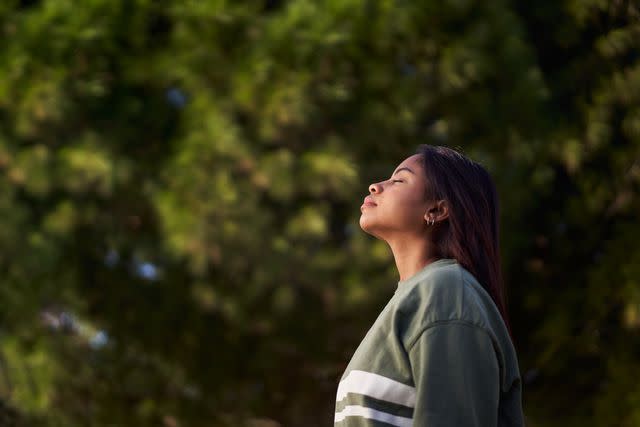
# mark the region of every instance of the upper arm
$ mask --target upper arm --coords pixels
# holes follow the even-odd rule
[[[409,354],[416,391],[416,405],[414,409],[414,426],[435,427],[449,426],[464,427],[488,427],[497,425],[500,387],[499,366],[491,338],[486,331],[476,326],[460,322],[448,322],[428,328],[410,343]]]

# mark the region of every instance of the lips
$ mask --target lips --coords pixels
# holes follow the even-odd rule
[[[377,206],[377,205],[370,196],[367,196],[364,200],[363,205],[362,203],[361,209],[367,207],[372,207]]]

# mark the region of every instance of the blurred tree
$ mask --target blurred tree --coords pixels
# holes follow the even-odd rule
[[[0,5],[0,263],[4,273],[0,278],[0,395],[14,418],[36,425],[313,426],[330,425],[337,379],[363,334],[394,289],[397,278],[388,248],[358,231],[358,209],[369,182],[383,178],[421,142],[456,146],[489,167],[502,194],[503,246],[514,328],[525,381],[525,409],[530,425],[636,425],[640,416],[639,391],[627,373],[637,368],[640,297],[636,287],[637,267],[637,146],[640,127],[637,8],[630,2],[592,1],[517,3],[505,0],[425,2],[345,0],[276,2],[97,0],[80,5],[70,1],[7,1]]]
[[[530,414],[548,425],[608,425],[635,426],[640,422],[639,390],[628,375],[640,368],[638,356],[639,340],[638,248],[634,243],[639,236],[638,213],[640,126],[638,111],[640,104],[640,9],[635,1],[603,2],[586,0],[562,3],[554,2],[518,3],[520,13],[524,18],[551,96],[546,107],[547,133],[544,159],[549,169],[547,191],[538,195],[537,205],[523,220],[531,233],[526,265],[529,271],[522,283],[523,316],[530,316],[525,334],[529,337],[522,353],[526,365],[535,366],[538,377],[529,389]]]

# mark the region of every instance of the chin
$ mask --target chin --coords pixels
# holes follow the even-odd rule
[[[360,219],[359,224],[361,229],[366,233],[370,235],[379,239],[381,239],[381,238],[377,232],[376,234],[376,227],[372,224],[370,220],[368,221],[363,217],[365,216],[361,216]]]
[[[368,233],[369,223],[366,218],[365,215],[361,215],[359,221],[360,228],[364,231]]]

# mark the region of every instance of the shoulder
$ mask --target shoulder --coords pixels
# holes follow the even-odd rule
[[[399,299],[396,310],[397,317],[407,329],[407,335],[411,336],[418,332],[433,326],[453,322],[486,329],[487,323],[482,299],[477,294],[481,288],[473,276],[458,263],[448,263],[432,269],[411,283],[407,283],[407,287],[401,290],[402,294]]]

